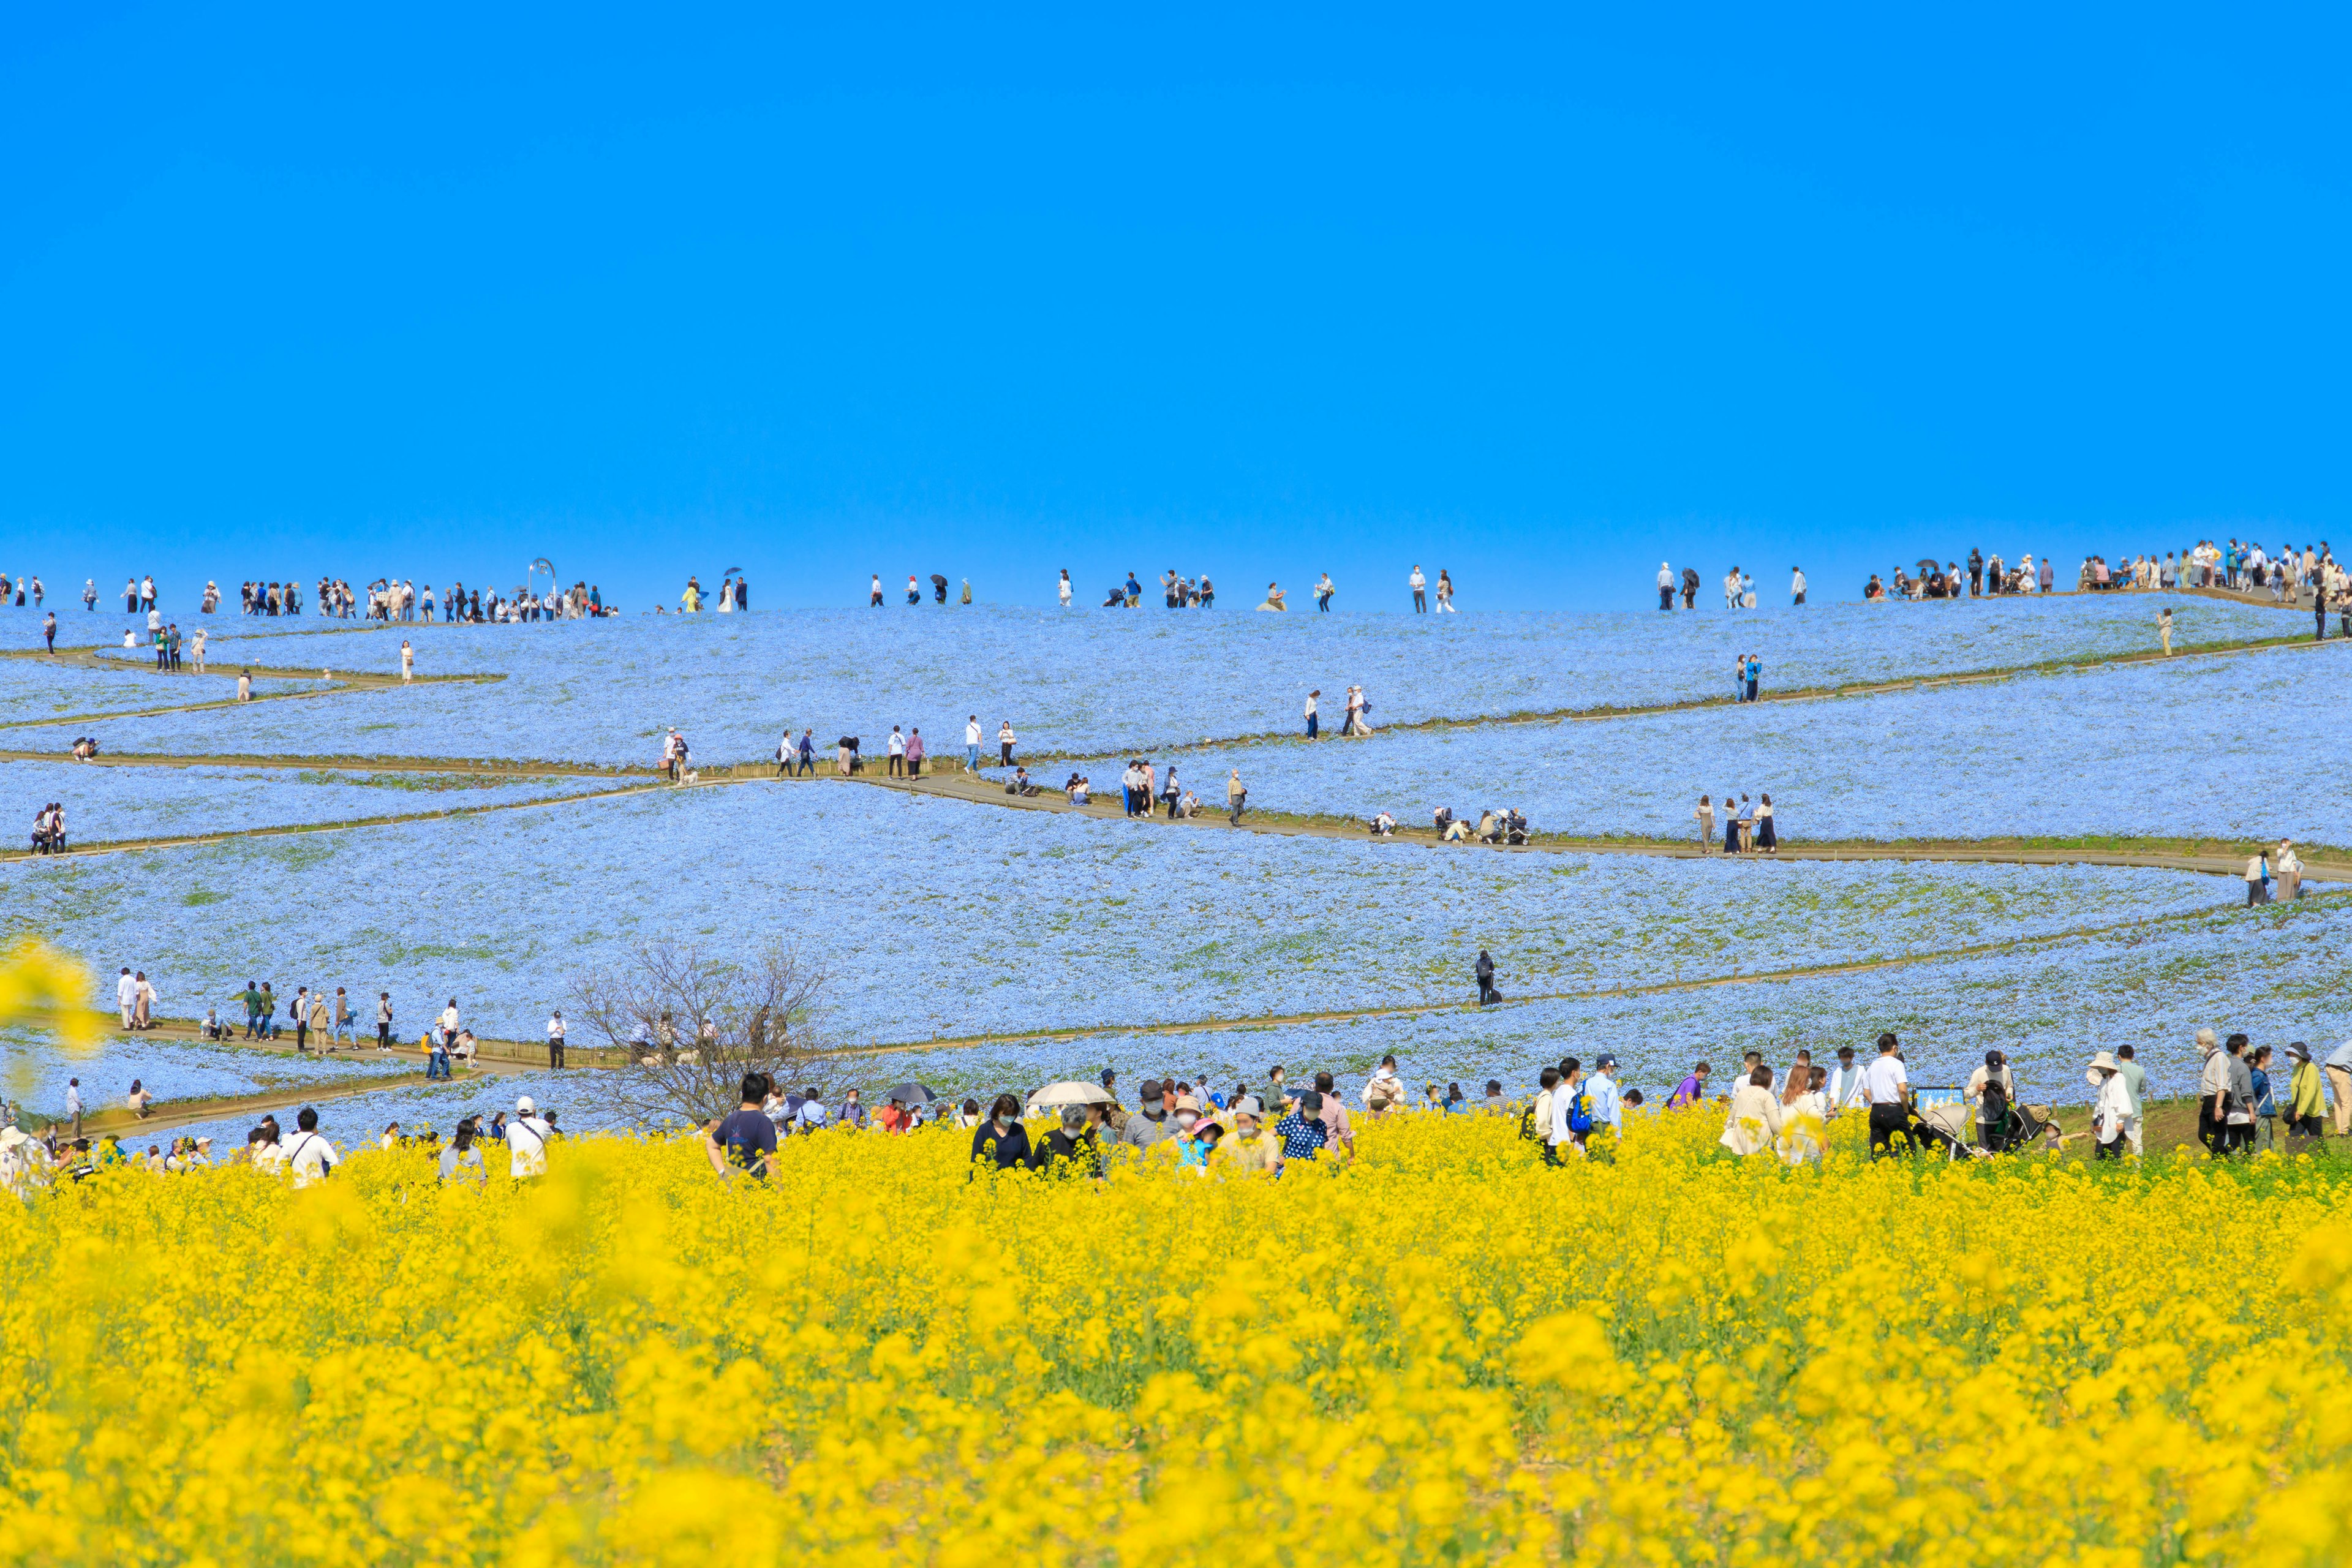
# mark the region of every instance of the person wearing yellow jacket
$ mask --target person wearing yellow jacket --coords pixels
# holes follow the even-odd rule
[[[2316,1138],[2322,1136],[2326,1106],[2320,1068],[2312,1060],[2306,1043],[2298,1041],[2288,1046],[2288,1056],[2294,1064],[2290,1086],[2287,1132]]]

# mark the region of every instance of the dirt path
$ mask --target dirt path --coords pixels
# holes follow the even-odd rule
[[[119,1107],[83,1117],[84,1136],[114,1133],[128,1146],[142,1139],[219,1119],[257,1117],[263,1112],[322,1103],[383,1089],[409,1086],[425,1081],[421,1073],[325,1083],[302,1089],[275,1089],[252,1094],[191,1100],[156,1101],[143,1120]]]
[[[255,826],[213,833],[72,844],[53,855],[36,855],[28,848],[0,850],[0,862],[77,858],[219,844],[252,838],[333,832],[429,820],[451,820],[499,813],[553,806],[585,800],[604,800],[654,792],[669,786],[651,782],[566,795],[317,823]]]

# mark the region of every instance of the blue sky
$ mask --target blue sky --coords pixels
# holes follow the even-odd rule
[[[1127,570],[1209,572],[1232,606],[1330,569],[1351,609],[1397,608],[1411,563],[1452,570],[1467,607],[1638,607],[1663,557],[1715,577],[1736,560],[1777,594],[1796,560],[1832,595],[1921,553],[2165,550],[2209,534],[2346,542],[2347,132],[2339,23],[2301,12],[1760,11],[1179,12],[690,9],[11,6],[0,85],[0,571],[39,571],[53,588],[151,569],[171,584],[333,574],[508,584],[540,553],[632,605],[740,564],[762,605],[859,603],[868,573],[970,575],[982,598],[1044,603],[1062,565],[1091,598]]]

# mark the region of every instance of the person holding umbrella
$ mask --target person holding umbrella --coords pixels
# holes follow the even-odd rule
[[[1031,1155],[1030,1167],[1045,1174],[1073,1179],[1082,1177],[1098,1181],[1104,1178],[1103,1152],[1087,1105],[1073,1103],[1060,1107],[1060,1126],[1048,1132]]]

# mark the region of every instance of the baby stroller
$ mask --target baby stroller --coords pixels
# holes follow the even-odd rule
[[[1396,825],[1392,816],[1384,810],[1368,822],[1368,831],[1373,837],[1393,836],[1396,830]]]
[[[2007,1103],[2003,1120],[1996,1125],[1981,1123],[1960,1089],[1918,1090],[1910,1121],[1915,1147],[1941,1151],[1948,1161],[2032,1151],[2045,1145],[2053,1126],[2049,1108]]]

